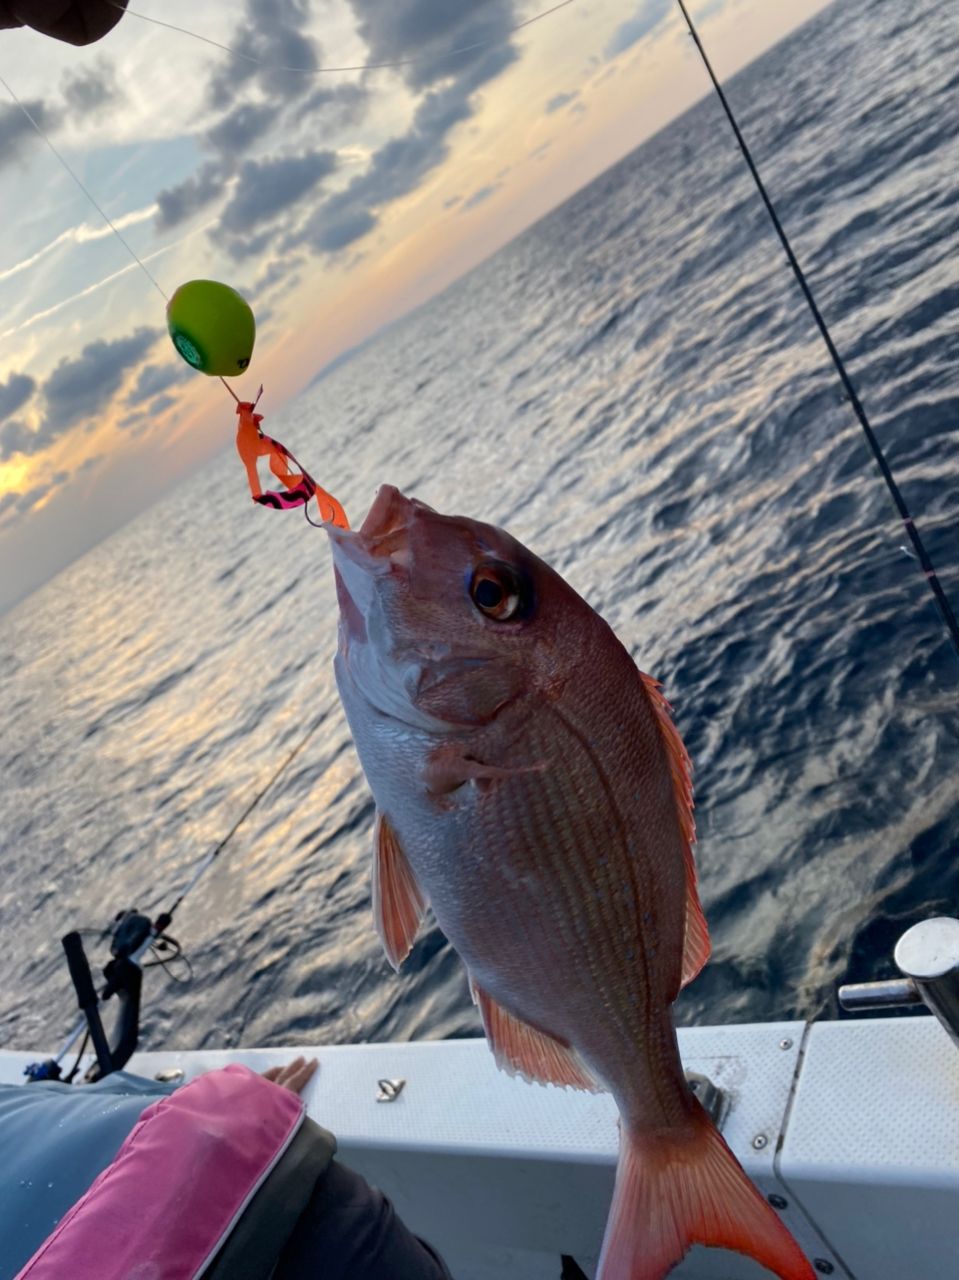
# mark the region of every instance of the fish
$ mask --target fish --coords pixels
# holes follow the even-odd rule
[[[329,527],[339,611],[335,677],[356,750],[376,804],[372,882],[373,917],[388,960],[397,970],[411,949],[429,908],[463,963],[497,1065],[528,1080],[612,1093],[620,1114],[620,1147],[614,1191],[600,1255],[598,1280],[661,1280],[696,1242],[748,1254],[783,1280],[815,1280],[813,1269],[789,1231],[750,1180],[685,1081],[670,1005],[707,962],[711,942],[697,891],[691,765],[659,684],[640,670],[608,624],[559,574],[505,531],[484,522],[442,514],[384,484],[358,531]]]

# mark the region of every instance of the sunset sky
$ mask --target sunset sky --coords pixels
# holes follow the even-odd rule
[[[445,287],[703,95],[708,85],[673,0],[577,0],[518,30],[517,26],[549,6],[549,0],[248,0],[242,3],[132,0],[130,12],[101,43],[79,50],[26,31],[0,31],[0,73],[169,295],[184,280],[202,276],[227,281],[250,298],[259,322],[256,355],[240,394],[267,382],[272,415],[334,357]],[[157,497],[232,439],[233,418],[223,390],[179,361],[165,333],[164,299],[0,86],[0,610],[20,598]],[[720,74],[727,77],[824,6],[828,0],[693,0],[690,6]],[[145,21],[142,13],[250,54],[244,62],[196,38]],[[314,68],[403,60],[402,67],[322,74]]]

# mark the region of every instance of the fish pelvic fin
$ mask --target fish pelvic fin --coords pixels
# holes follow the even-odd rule
[[[639,673],[659,727],[668,762],[682,838],[686,883],[685,935],[680,987],[684,987],[696,977],[709,959],[711,944],[707,923],[699,900],[696,869],[692,848],[695,843],[695,829],[691,761],[672,718],[670,705],[661,691],[660,683],[644,672]]]
[[[372,900],[375,925],[390,964],[397,971],[411,950],[428,905],[428,900],[422,891],[396,835],[387,818],[378,811],[374,831],[374,852],[372,878]]]
[[[520,1075],[529,1082],[549,1083],[594,1092],[602,1091],[602,1085],[595,1079],[574,1049],[554,1037],[531,1026],[506,1010],[471,980],[470,984],[474,1000],[479,1007],[488,1041],[498,1066],[511,1075]]]
[[[813,1268],[786,1227],[753,1184],[698,1103],[687,1128],[646,1134],[622,1125],[616,1183],[596,1280],[663,1280],[694,1243],[730,1249],[753,1258],[781,1280],[816,1280]]]

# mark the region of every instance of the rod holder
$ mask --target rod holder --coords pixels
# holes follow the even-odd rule
[[[894,960],[903,977],[870,983],[842,985],[837,992],[842,1008],[855,1012],[884,1008],[924,1004],[935,1015],[954,1042],[959,1046],[959,920],[947,917],[935,917],[916,924],[903,934],[895,947]]]
[[[81,935],[75,930],[62,937],[61,941],[77,996],[78,1005],[85,1017],[101,1074],[109,1074],[112,1069],[111,1053],[98,1010],[99,1002],[86,956],[83,948]]]

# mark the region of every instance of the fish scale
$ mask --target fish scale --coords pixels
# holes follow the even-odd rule
[[[627,1002],[615,1001],[610,978],[621,956],[622,930],[636,924],[637,916],[628,907],[642,896],[635,879],[641,872],[626,855],[623,834],[607,809],[600,813],[569,801],[571,789],[581,795],[586,770],[569,768],[568,754],[562,774],[554,773],[541,784],[544,802],[544,830],[561,833],[563,856],[554,860],[566,873],[567,890],[560,901],[550,888],[550,866],[541,878],[541,891],[549,896],[553,920],[568,923],[577,936],[577,965],[588,963],[592,980],[587,994],[587,1016],[595,1017],[594,1001],[599,1000],[619,1033],[632,1039],[637,1027],[630,1025],[634,1011]],[[595,897],[596,880],[605,880],[608,891],[601,906]],[[616,890],[621,882],[629,883],[633,893],[625,900]],[[605,850],[606,864],[602,869],[597,864],[597,850]],[[596,771],[594,759],[586,757],[590,769]],[[581,824],[583,829],[578,840],[573,835]],[[639,941],[634,927],[629,934],[634,941]],[[548,838],[540,835],[545,844]]]

